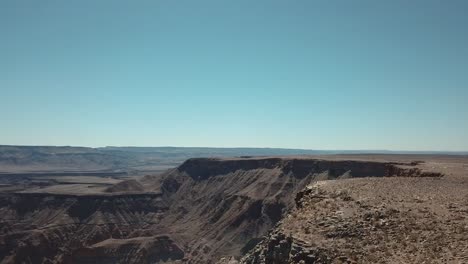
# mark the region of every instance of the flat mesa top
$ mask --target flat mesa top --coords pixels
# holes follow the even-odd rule
[[[337,154],[335,155],[298,155],[276,156],[250,156],[228,157],[217,157],[213,159],[222,160],[242,160],[249,159],[253,160],[262,159],[278,158],[287,160],[298,159],[306,159],[329,160],[337,161],[340,160],[371,161],[384,162],[405,162],[420,161],[429,162],[433,161],[444,162],[452,162],[461,163],[468,162],[468,155],[428,154]]]

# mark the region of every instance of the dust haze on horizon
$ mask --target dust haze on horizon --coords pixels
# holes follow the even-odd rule
[[[208,0],[196,1],[88,1],[51,1],[1,1],[0,6],[0,99],[0,145],[67,145],[96,147],[113,146],[242,147],[261,147],[325,150],[463,151],[468,150],[468,2],[459,0],[449,1],[316,1],[238,1],[232,2]]]

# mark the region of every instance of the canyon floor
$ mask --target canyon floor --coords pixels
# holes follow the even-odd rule
[[[0,188],[0,263],[468,263],[468,156],[457,155],[362,155],[285,156],[279,157],[193,158],[165,171],[146,174],[92,172],[82,175],[41,175],[24,173],[20,182],[9,183],[4,179]]]

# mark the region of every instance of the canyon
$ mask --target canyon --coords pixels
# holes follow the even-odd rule
[[[468,201],[468,158],[464,156],[388,155],[338,155],[302,156],[256,156],[205,158],[190,158],[178,166],[161,172],[144,175],[108,178],[106,183],[99,185],[80,183],[32,186],[22,189],[0,186],[0,263],[330,263],[360,263],[393,259],[397,262],[406,263],[422,259],[423,253],[410,256],[419,249],[421,241],[440,241],[440,247],[453,245],[453,250],[441,249],[433,254],[432,260],[443,258],[456,263],[466,257],[462,242],[466,237]],[[425,226],[431,227],[423,239],[418,237],[415,232]],[[387,253],[383,253],[385,240],[394,241]],[[435,230],[455,235],[441,239]],[[407,246],[403,247],[399,240],[406,241]]]

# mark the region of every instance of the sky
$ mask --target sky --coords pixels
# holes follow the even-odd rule
[[[272,147],[314,149],[427,150],[468,151],[468,14],[468,1],[400,0],[326,0],[322,1],[298,0],[235,0],[163,0],[159,1],[87,0],[0,0],[0,144],[99,146],[193,146],[220,147]]]

